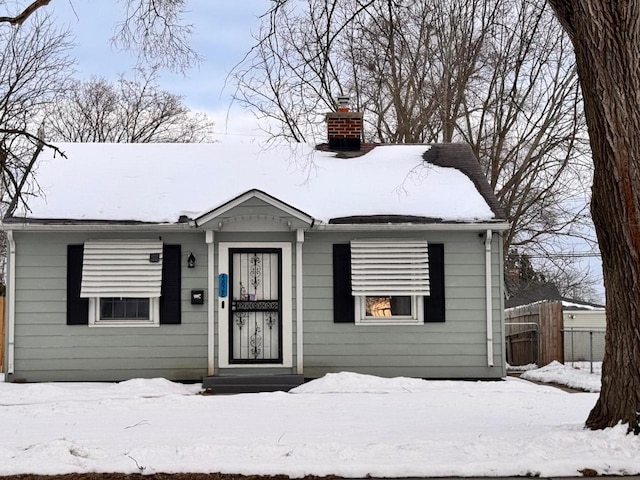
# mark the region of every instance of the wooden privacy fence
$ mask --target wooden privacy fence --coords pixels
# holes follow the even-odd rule
[[[539,328],[537,323],[509,323],[505,322],[505,341],[506,357],[508,365],[517,366],[527,365],[538,362],[539,342]]]
[[[5,371],[4,359],[5,357],[5,297],[0,297],[0,373],[4,373]]]
[[[562,301],[543,301],[508,309],[505,313],[505,322],[510,327],[506,329],[507,354],[511,348],[512,365],[523,364],[518,362],[523,362],[527,349],[533,353],[529,358],[542,367],[555,360],[564,363],[563,318]],[[530,336],[531,342],[535,342],[533,329],[525,326],[537,325],[537,345],[526,345],[524,340],[526,339],[525,332]]]

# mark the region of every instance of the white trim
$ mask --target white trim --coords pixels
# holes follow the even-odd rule
[[[261,214],[248,214],[246,215],[239,215],[231,217],[221,218],[217,223],[217,230],[228,232],[252,232],[258,229],[261,231],[290,231],[292,226],[291,221],[287,218],[279,217],[271,215]],[[255,227],[259,223],[263,224],[259,227]]]
[[[304,233],[304,229],[297,229],[296,234],[296,372],[299,376],[303,374],[303,360],[304,356],[303,347],[304,343],[303,334],[303,310],[304,306],[303,297],[303,253]]]
[[[215,330],[214,326],[215,316],[215,256],[214,232],[208,229],[205,234],[205,239],[207,246],[208,259],[207,268],[208,295],[207,302],[207,320],[208,326],[207,330],[208,340],[208,358],[207,367],[208,375],[211,376],[215,374]]]
[[[9,245],[9,250],[8,287],[7,293],[8,297],[7,304],[7,336],[8,340],[7,347],[7,374],[13,374],[15,366],[15,307],[16,289],[15,285],[16,271],[15,265],[16,257],[16,245],[12,230],[7,230],[7,237]]]
[[[218,247],[218,274],[229,274],[229,248],[279,248],[282,252],[282,270],[281,274],[282,282],[282,349],[283,361],[279,364],[230,364],[229,359],[228,338],[229,340],[228,317],[230,304],[229,297],[224,299],[218,298],[218,337],[219,341],[218,362],[220,368],[262,368],[293,367],[292,342],[292,247],[290,242],[219,242]]]
[[[253,198],[257,198],[289,215],[302,221],[309,225],[313,224],[313,217],[285,203],[278,199],[259,190],[250,190],[231,200],[196,218],[195,221],[197,225],[202,225],[222,215],[232,209]]]
[[[103,320],[99,319],[100,313],[100,297],[91,297],[89,300],[89,315],[88,326],[92,328],[97,328],[128,327],[159,327],[159,297],[149,298],[149,319],[147,320],[138,319],[126,320],[117,320],[113,319]]]
[[[492,295],[492,280],[491,276],[492,270],[491,266],[492,244],[492,230],[488,229],[486,232],[485,243],[485,276],[486,298],[486,309],[487,349],[487,364],[490,368],[494,366],[493,355],[493,328],[492,324],[493,320],[493,314],[492,310],[493,306]]]
[[[424,325],[424,303],[423,296],[419,295],[412,295],[412,316],[382,317],[366,317],[366,311],[365,302],[366,296],[357,296],[354,298],[355,306],[355,325]]]

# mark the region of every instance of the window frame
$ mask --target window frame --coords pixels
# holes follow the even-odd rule
[[[351,251],[349,243],[337,242],[332,245],[332,275],[333,283],[332,287],[333,299],[333,323],[339,325],[355,325],[355,302],[351,287]],[[447,322],[447,308],[446,304],[448,287],[446,282],[445,247],[445,243],[429,243],[430,252],[429,259],[430,294],[423,297],[424,311],[423,316],[424,326]]]
[[[122,298],[120,297],[89,297],[89,312],[88,327],[160,327],[160,297],[138,297],[141,298],[148,298],[149,302],[149,319],[101,319],[101,311],[100,307],[102,298]]]
[[[163,257],[159,319],[160,327],[182,325],[183,294],[182,283],[182,244],[163,243]],[[66,325],[75,327],[88,326],[89,310],[89,297],[81,297],[81,286],[84,251],[84,243],[69,243],[67,247],[66,270],[67,275],[66,284]]]
[[[404,315],[400,316],[382,317],[366,316],[366,296],[361,295],[354,296],[355,316],[355,325],[424,325],[424,296],[420,295],[411,295],[411,306],[412,312],[410,316]],[[391,292],[388,296],[394,296]],[[409,295],[400,295],[404,297]]]

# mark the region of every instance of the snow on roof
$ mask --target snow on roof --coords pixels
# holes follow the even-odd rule
[[[208,144],[58,144],[68,158],[53,155],[51,149],[43,152],[35,173],[42,194],[28,202],[29,211],[19,210],[13,216],[43,219],[103,220],[158,222],[176,222],[181,215],[196,218],[253,189],[260,190],[323,222],[340,217],[378,215],[420,216],[450,221],[485,221],[494,219],[495,215],[472,181],[460,171],[423,162],[422,154],[429,149],[429,145],[398,145],[380,146],[357,158],[337,158],[334,153],[317,151],[309,145],[283,143],[267,145],[257,139],[223,136],[219,142]]]
[[[563,300],[562,303],[563,308],[567,310],[575,309],[576,310],[605,311],[605,306],[590,303],[575,301],[571,301]]]

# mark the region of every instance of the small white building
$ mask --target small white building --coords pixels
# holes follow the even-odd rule
[[[602,361],[604,352],[606,325],[606,318],[605,307],[581,302],[563,300],[564,357],[566,362],[573,361]]]

